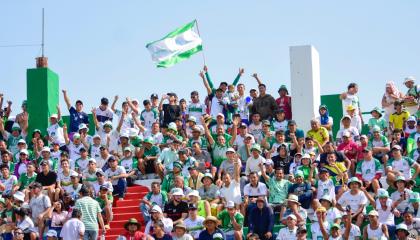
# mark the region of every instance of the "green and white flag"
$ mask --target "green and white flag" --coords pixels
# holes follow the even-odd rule
[[[168,34],[164,38],[150,43],[145,46],[150,52],[153,60],[157,65],[157,67],[162,67],[166,68],[189,58],[196,53],[202,50],[202,40],[200,37],[193,29],[196,23],[195,19],[194,21],[187,24],[175,30]]]

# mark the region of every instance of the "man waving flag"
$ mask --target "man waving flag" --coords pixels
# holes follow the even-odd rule
[[[197,24],[196,20],[195,20],[175,30],[168,34],[164,38],[150,43],[145,46],[150,52],[153,60],[157,65],[157,67],[161,67],[166,68],[189,58],[196,53],[202,50],[202,40],[199,35],[199,34],[194,31],[193,28]]]

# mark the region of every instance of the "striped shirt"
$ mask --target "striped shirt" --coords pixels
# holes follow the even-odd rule
[[[98,223],[98,218],[97,220],[98,213],[101,213],[101,209],[98,202],[92,198],[87,196],[81,198],[76,201],[75,208],[80,210],[82,213],[82,221],[85,225],[85,229],[88,230],[95,230],[95,231],[99,230]]]

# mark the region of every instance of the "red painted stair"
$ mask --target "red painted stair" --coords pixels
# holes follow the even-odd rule
[[[135,185],[137,186],[128,187],[126,195],[124,200],[115,200],[113,207],[113,220],[109,223],[110,227],[105,236],[106,240],[115,240],[117,237],[125,232],[124,225],[130,218],[135,218],[141,223],[143,232],[145,225],[144,220],[139,207],[141,199],[148,193],[149,189],[145,186]]]

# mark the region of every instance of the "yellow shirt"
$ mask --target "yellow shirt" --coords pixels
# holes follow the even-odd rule
[[[327,141],[328,141],[329,137],[329,134],[327,129],[323,127],[321,127],[316,131],[312,130],[312,129],[307,132],[307,136],[310,137],[311,137],[317,141],[322,144]]]
[[[408,119],[410,115],[409,112],[408,112],[404,110],[400,114],[396,113],[396,112],[390,115],[389,123],[393,123],[394,129],[403,129],[403,123]]]

